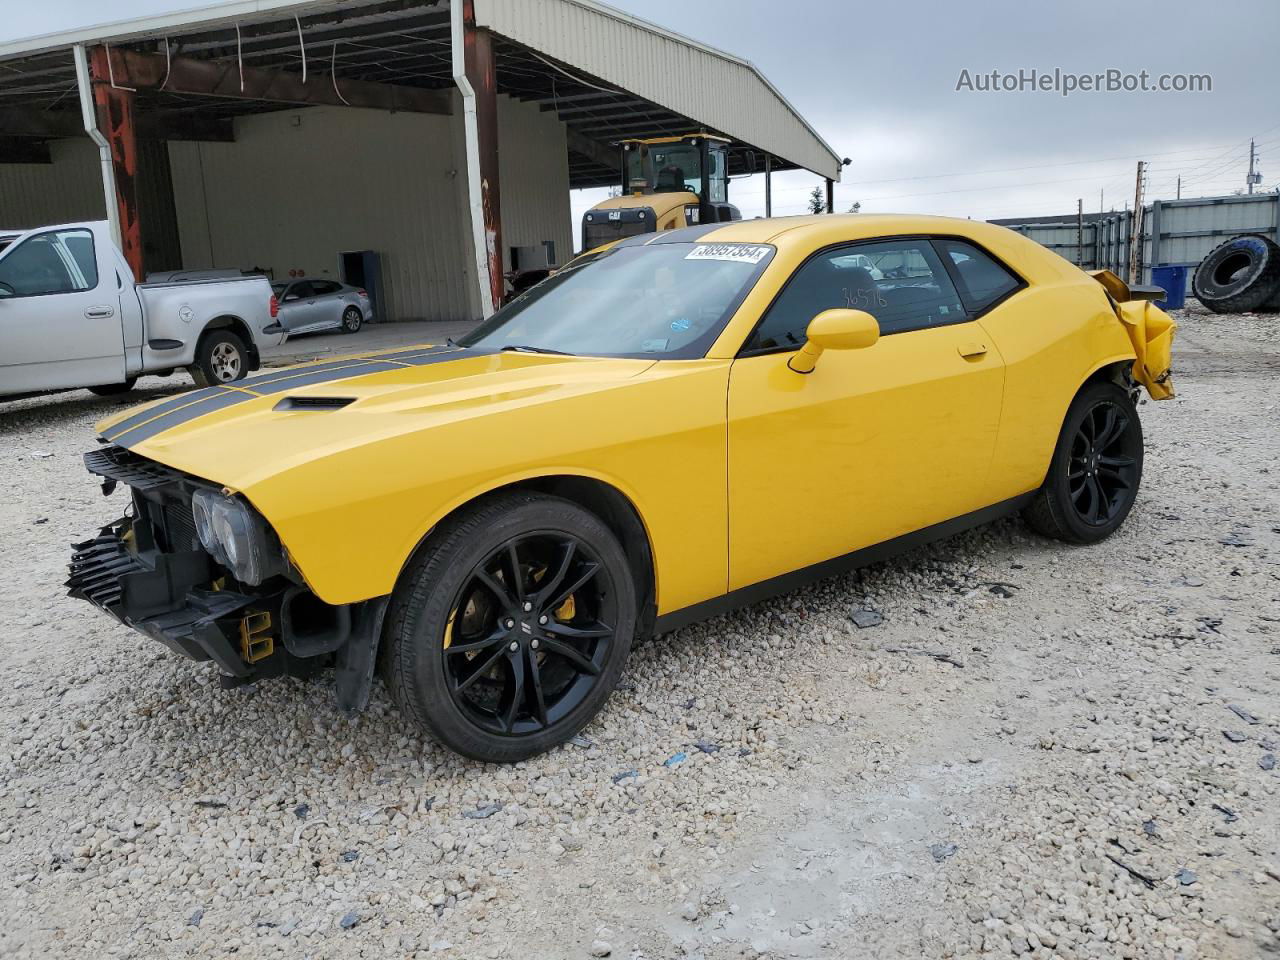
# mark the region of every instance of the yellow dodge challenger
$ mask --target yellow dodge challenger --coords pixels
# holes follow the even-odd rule
[[[105,489],[130,488],[126,514],[73,551],[69,590],[186,657],[214,661],[226,685],[334,668],[337,702],[348,712],[364,707],[377,670],[404,711],[456,752],[488,761],[519,761],[573,736],[605,705],[635,642],[1021,509],[1033,529],[1073,544],[1099,542],[1119,527],[1135,502],[1142,471],[1143,436],[1135,403],[1142,387],[1155,399],[1168,397],[1172,320],[1149,301],[1156,295],[1105,272],[1092,276],[1016,233],[988,224],[930,217],[855,215],[732,222],[634,237],[554,275],[503,308],[459,342],[313,363],[159,400],[103,421],[100,446],[84,458]]]

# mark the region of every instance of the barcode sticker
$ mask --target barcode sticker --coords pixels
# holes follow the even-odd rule
[[[688,260],[710,260],[759,264],[769,253],[772,248],[768,246],[732,243],[708,243],[695,245],[693,250],[684,258]]]

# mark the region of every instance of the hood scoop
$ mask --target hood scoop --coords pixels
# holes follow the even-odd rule
[[[288,396],[278,402],[272,409],[277,412],[310,411],[318,412],[331,411],[341,409],[355,402],[356,398],[347,397]]]

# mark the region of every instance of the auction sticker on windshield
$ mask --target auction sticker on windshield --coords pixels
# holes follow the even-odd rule
[[[695,245],[694,249],[684,258],[688,260],[710,260],[759,264],[769,253],[771,248],[767,246],[735,243],[709,243]]]

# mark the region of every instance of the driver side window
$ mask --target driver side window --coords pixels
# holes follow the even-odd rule
[[[941,261],[928,241],[918,238],[856,244],[835,248],[809,259],[790,279],[744,347],[743,354],[800,348],[805,342],[808,324],[818,313],[835,308],[858,309],[869,313],[877,319],[883,336],[968,320],[965,309]]]
[[[9,296],[23,297],[82,292],[96,288],[98,280],[93,237],[88,230],[77,229],[42,233],[25,240],[0,261],[0,284],[12,291]]]

